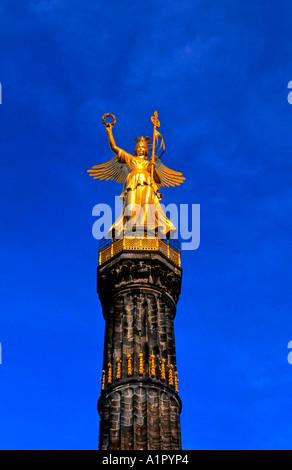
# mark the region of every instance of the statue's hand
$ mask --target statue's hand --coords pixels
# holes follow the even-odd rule
[[[116,120],[115,116],[110,113],[106,113],[102,118],[103,123],[105,126],[107,130],[113,129],[112,128],[114,125],[116,121]],[[111,116],[112,122],[107,122],[105,118],[109,116],[110,118]]]

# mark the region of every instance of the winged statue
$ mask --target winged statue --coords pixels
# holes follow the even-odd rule
[[[135,140],[136,144],[133,155],[116,146],[112,130],[116,121],[115,116],[109,113],[103,116],[103,122],[108,134],[109,145],[115,156],[107,162],[93,166],[88,172],[94,179],[107,180],[114,180],[124,185],[121,197],[123,201],[123,211],[109,231],[110,237],[117,238],[125,235],[127,226],[131,226],[131,233],[133,233],[133,226],[140,233],[147,234],[158,234],[163,237],[170,238],[176,232],[176,228],[166,216],[160,203],[162,196],[159,191],[162,186],[173,187],[181,184],[185,179],[181,173],[170,169],[163,164],[160,159],[165,149],[164,142],[162,136],[156,129],[160,126],[156,110],[151,119],[154,127],[153,134],[153,139],[149,137],[139,137]],[[163,150],[159,156],[154,155],[160,139],[161,141],[158,152]],[[152,158],[148,160],[150,148],[152,148]],[[105,121],[107,116],[112,118],[111,122]]]

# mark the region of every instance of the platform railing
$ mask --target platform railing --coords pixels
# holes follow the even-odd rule
[[[180,242],[177,240],[167,240],[156,238],[148,238],[132,238],[110,239],[101,239],[99,245],[99,265],[104,263],[119,253],[123,251],[158,251],[162,253],[179,267],[181,264],[181,253]]]

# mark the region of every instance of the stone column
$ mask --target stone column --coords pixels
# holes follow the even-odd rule
[[[175,342],[173,321],[176,311],[176,305],[180,294],[182,270],[161,253],[148,251],[140,252],[123,252],[107,261],[98,268],[97,287],[106,323],[105,331],[102,388],[98,404],[100,419],[99,450],[181,450],[180,414],[182,404],[178,394]]]

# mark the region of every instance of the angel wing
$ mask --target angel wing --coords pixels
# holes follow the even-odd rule
[[[162,186],[168,186],[166,187],[180,185],[185,179],[186,178],[182,176],[182,173],[178,172],[175,171],[170,169],[163,164],[159,158],[157,158],[155,162],[155,180],[157,183],[159,188]]]
[[[115,180],[119,183],[124,183],[130,171],[128,165],[121,163],[117,162],[117,157],[115,156],[110,160],[101,164],[93,166],[92,169],[86,171],[95,179],[108,180]]]

